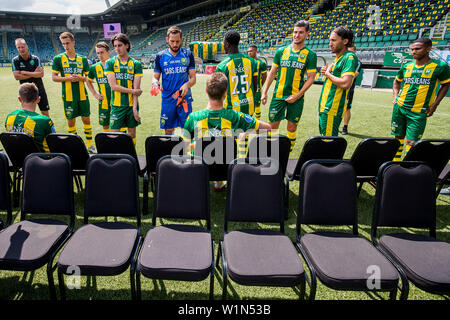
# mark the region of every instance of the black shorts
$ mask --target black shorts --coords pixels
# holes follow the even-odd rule
[[[352,86],[349,91],[347,98],[347,109],[351,109],[352,105],[353,98],[354,92],[355,87],[353,86]]]
[[[50,109],[49,106],[49,104],[46,92],[44,88],[39,88],[40,101],[38,104],[40,110],[42,111],[46,111]]]

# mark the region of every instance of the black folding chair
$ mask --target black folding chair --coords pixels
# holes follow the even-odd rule
[[[203,158],[204,162],[208,165],[210,181],[226,181],[228,177],[228,166],[237,156],[237,147],[235,137],[205,137],[196,140],[195,143],[194,155]]]
[[[444,184],[450,182],[450,173],[448,173],[443,176],[440,175],[444,170],[450,159],[450,139],[423,139],[416,142],[405,156],[404,161],[422,161],[428,164],[435,172],[437,179],[437,184],[436,197],[437,197]]]
[[[351,164],[346,161],[330,160],[311,160],[304,164],[301,173],[300,180],[299,205],[297,223],[297,245],[307,264],[311,277],[308,281],[310,285],[310,300],[314,299],[316,294],[317,278],[326,286],[336,290],[369,291],[389,291],[391,299],[395,299],[397,290],[398,274],[395,268],[369,241],[358,235],[357,206],[357,191],[356,174]],[[351,225],[354,233],[331,231],[317,231],[301,235],[301,228],[302,224],[336,226]],[[378,279],[369,278],[374,272]]]
[[[130,268],[131,295],[135,300],[135,284],[134,280],[135,262],[141,238],[140,228],[139,193],[136,161],[133,157],[123,154],[98,154],[91,157],[87,163],[85,199],[84,225],[75,232],[61,252],[58,259],[58,275],[60,292],[62,301],[66,299],[64,279],[64,274],[72,274],[75,270],[79,276],[112,276],[120,274]],[[125,217],[137,220],[136,226],[125,222],[103,222],[89,223],[89,217],[98,217],[101,216]]]
[[[286,173],[287,166],[289,158],[290,150],[291,143],[289,138],[283,135],[276,135],[272,136],[262,135],[258,135],[251,140],[249,145],[247,157],[250,158],[271,158],[278,162],[281,168],[282,176],[284,177]],[[284,197],[285,215],[285,219],[288,219],[289,201],[288,191]]]
[[[211,236],[211,228],[209,204],[209,190],[208,167],[198,157],[166,156],[158,161],[157,167],[154,209],[152,220],[153,228],[148,231],[142,246],[137,263],[137,285],[138,299],[141,299],[141,274],[148,278],[168,280],[191,281],[202,281],[210,275],[210,299],[213,299],[214,289],[214,243]],[[180,224],[166,224],[157,226],[156,221],[157,217],[171,219],[194,220],[206,220],[206,228],[194,225]]]
[[[24,160],[29,154],[41,152],[38,147],[35,143],[32,137],[24,133],[6,132],[0,133],[0,139],[8,156],[10,160],[12,165],[13,179],[12,183],[13,185],[13,206],[18,208],[19,204],[19,199],[21,182],[23,178],[23,171],[22,171]]]
[[[359,182],[358,197],[364,183],[367,182],[376,188],[376,179],[379,168],[382,164],[393,159],[400,145],[399,141],[394,138],[366,138],[359,143],[353,153],[350,161],[355,171],[357,178],[357,182]]]
[[[11,184],[9,170],[9,163],[8,158],[5,153],[1,152],[0,155],[0,210],[5,211],[7,215],[5,224],[0,218],[0,230],[7,226],[11,224],[12,218],[11,189]]]
[[[82,138],[76,134],[64,133],[53,133],[48,135],[46,139],[50,150],[50,152],[63,153],[68,155],[71,161],[74,179],[77,187],[78,191],[82,191],[83,187],[82,181],[80,176],[85,175],[86,169],[86,163],[89,158],[89,154]]]
[[[138,156],[131,136],[126,133],[116,132],[102,132],[95,135],[95,140],[97,152],[101,154],[127,154],[133,157],[136,161],[138,165],[137,169],[140,176],[144,176],[146,165],[145,156]]]
[[[409,291],[408,279],[417,287],[428,292],[440,294],[450,294],[450,244],[436,239],[436,202],[435,198],[436,182],[435,174],[432,168],[423,162],[386,162],[379,170],[371,233],[372,242],[384,255],[394,262],[402,278],[402,290],[401,299],[407,299]],[[378,236],[379,227],[404,228],[417,228],[428,230],[429,235],[407,232],[389,233]]]
[[[148,136],[145,142],[146,162],[146,171],[144,175],[143,186],[143,215],[148,215],[148,187],[150,183],[151,192],[154,192],[154,180],[156,173],[156,166],[159,159],[166,155],[170,155],[174,152],[178,155],[183,155],[183,148],[179,148],[177,153],[176,146],[183,146],[179,144],[184,142],[183,141],[182,137],[174,135],[151,135],[153,136]]]
[[[11,224],[0,232],[0,270],[29,271],[36,270],[47,264],[47,274],[51,299],[56,299],[56,293],[53,276],[53,272],[56,268],[53,264],[53,260],[60,249],[72,233],[75,221],[72,174],[69,157],[64,154],[39,153],[30,155],[25,158],[23,169],[24,179],[20,222]],[[69,224],[63,221],[49,218],[42,218],[30,220],[26,220],[27,214],[67,216],[70,220]]]
[[[227,197],[223,240],[220,244],[216,264],[219,269],[219,260],[221,256],[223,281],[223,300],[227,295],[228,277],[237,283],[242,285],[259,286],[300,287],[300,298],[304,299],[305,281],[303,264],[293,243],[284,233],[284,220],[282,170],[273,159],[239,159],[230,164],[229,171]],[[279,225],[279,231],[257,228],[228,231],[228,222],[248,222],[275,223]]]

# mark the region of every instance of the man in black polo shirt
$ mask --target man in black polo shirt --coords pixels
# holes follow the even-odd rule
[[[19,38],[15,40],[15,44],[18,51],[19,55],[13,58],[12,63],[12,69],[15,79],[19,81],[20,84],[28,82],[33,83],[36,85],[39,91],[40,101],[38,105],[40,110],[43,115],[49,116],[49,105],[45,89],[43,83],[42,78],[44,75],[44,70],[41,65],[38,57],[33,55],[29,53],[28,48],[26,42],[23,38]]]

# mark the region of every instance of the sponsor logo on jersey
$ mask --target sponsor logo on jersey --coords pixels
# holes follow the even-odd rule
[[[33,61],[35,60],[31,60],[30,62],[30,66],[31,64],[33,66],[35,62]]]
[[[253,119],[250,115],[246,114],[244,116],[244,120],[249,123],[250,123],[254,120]]]
[[[405,78],[405,84],[411,84],[426,85],[430,85],[431,81],[431,79],[429,78]]]

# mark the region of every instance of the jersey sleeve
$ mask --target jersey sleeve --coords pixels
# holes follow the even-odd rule
[[[252,58],[249,59],[251,59],[252,71],[252,76],[254,77],[258,77],[259,71],[259,62],[256,60]]]
[[[90,70],[89,62],[88,61],[86,57],[83,57],[83,73],[86,77],[87,76]]]
[[[404,78],[405,66],[405,65],[404,63],[398,72],[397,75],[395,79],[400,82],[402,82]]]
[[[112,59],[110,59],[106,61],[105,66],[105,73],[108,74],[114,74],[114,60]]]
[[[317,69],[317,55],[315,52],[311,51],[310,50],[310,54],[308,56],[306,66],[306,72],[309,73],[316,73]]]
[[[59,56],[55,56],[53,59],[52,66],[52,72],[56,73],[60,73],[62,70],[61,62],[61,58]]]
[[[442,70],[438,77],[438,79],[442,85],[443,84],[450,83],[450,69],[449,65],[445,63],[443,66]]]
[[[161,55],[159,54],[157,54],[155,59],[154,66],[154,72],[157,73],[162,73],[161,64],[160,66],[161,59]]]
[[[15,59],[15,57],[12,61],[12,71],[17,71],[19,67],[18,68],[19,63],[18,59]]]
[[[188,116],[188,117],[185,123],[183,132],[183,136],[182,136],[185,141],[190,141],[193,139],[194,131],[194,124],[191,116]]]
[[[273,59],[273,65],[278,67],[280,65],[283,49],[284,48],[281,48],[277,50]]]
[[[143,76],[143,72],[142,65],[140,61],[135,61],[134,69],[135,73],[135,76],[139,76],[141,77]]]
[[[216,69],[215,72],[219,72],[224,74],[227,75],[226,68],[225,69],[225,64],[219,64]]]
[[[357,66],[357,57],[353,55],[349,55],[346,60],[343,66],[342,72],[341,74],[341,78],[347,75],[352,75],[354,78],[356,70]]]
[[[254,129],[257,130],[259,126],[259,121],[247,114],[240,112],[236,111],[237,113],[237,122],[235,128],[236,129],[240,129],[246,131]]]
[[[94,81],[96,76],[95,65],[91,65],[89,70],[88,77],[88,81],[89,79],[92,83]]]
[[[193,51],[189,51],[189,63],[188,70],[196,69],[195,65],[195,61],[194,56],[192,52]]]
[[[261,60],[260,64],[260,68],[261,74],[267,72],[267,64],[263,61]]]
[[[40,58],[38,57],[36,57],[36,67],[41,67],[42,66],[41,63]]]

